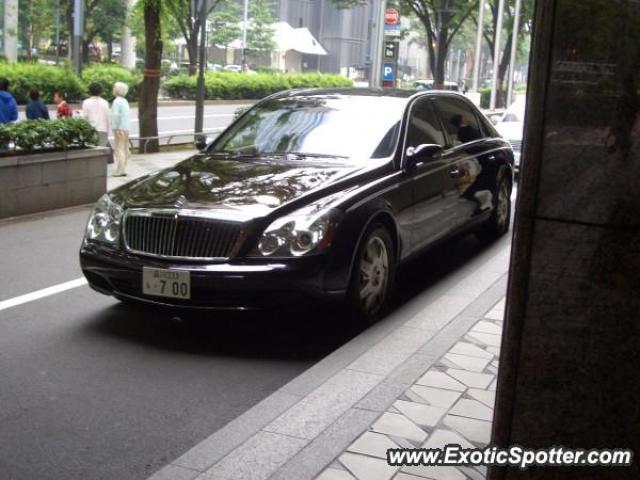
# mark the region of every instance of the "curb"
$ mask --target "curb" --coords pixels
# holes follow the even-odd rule
[[[148,480],[219,480],[312,479],[328,465],[380,416],[396,398],[427,370],[487,311],[505,294],[509,257],[508,238],[503,238],[423,294],[401,307],[381,322],[372,326],[175,460],[152,475]]]

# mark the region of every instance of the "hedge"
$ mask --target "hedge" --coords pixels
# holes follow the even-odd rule
[[[0,63],[0,76],[8,79],[10,83],[9,91],[16,99],[19,104],[28,104],[30,90],[37,89],[40,93],[42,102],[53,103],[53,91],[57,89],[63,92],[68,100],[79,101],[87,97],[89,84],[96,82],[102,86],[103,98],[110,99],[112,86],[117,81],[121,81],[129,85],[128,101],[138,101],[142,79],[142,75],[137,72],[132,72],[122,66],[97,64],[84,68],[80,79],[69,67],[39,64],[19,63]]]
[[[98,136],[96,131],[87,120],[76,118],[68,118],[50,121],[46,120],[28,120],[15,123],[0,124],[0,145],[4,145],[13,150],[14,154],[24,154],[35,151],[53,151],[66,150],[72,148],[84,148],[88,146],[97,144]]]
[[[276,92],[293,88],[332,87],[348,87],[353,85],[351,80],[338,75],[314,73],[304,73],[276,75],[265,73],[257,73],[253,74],[225,72],[206,73],[205,82],[205,98],[210,99],[259,99]],[[197,77],[182,74],[166,80],[162,86],[165,91],[171,98],[195,99]]]
[[[142,82],[142,75],[136,71],[131,71],[119,65],[100,64],[96,64],[85,68],[82,72],[82,80],[85,87],[85,91],[88,91],[88,86],[92,83],[99,83],[102,88],[102,97],[109,99],[112,97],[112,88],[114,83],[118,81],[123,82],[130,87],[126,98],[131,102],[138,101]]]
[[[65,93],[68,99],[78,99],[82,98],[86,89],[80,79],[68,68],[40,64],[18,63],[0,63],[0,76],[8,79],[10,83],[9,91],[16,99],[19,104],[26,104],[29,100],[29,92],[33,89],[37,89],[40,93],[42,102],[53,103],[53,91],[57,89]]]

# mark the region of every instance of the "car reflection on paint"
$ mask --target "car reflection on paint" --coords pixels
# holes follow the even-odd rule
[[[463,95],[451,92],[362,89],[292,90],[266,98],[236,119],[216,140],[202,148],[202,152],[172,167],[131,182],[108,193],[98,201],[89,220],[80,253],[81,268],[93,289],[125,301],[185,308],[255,308],[288,305],[299,299],[340,300],[348,305],[356,317],[369,320],[378,317],[388,304],[397,266],[426,249],[461,232],[471,231],[488,240],[508,232],[514,156],[509,143],[501,138],[488,120]]]

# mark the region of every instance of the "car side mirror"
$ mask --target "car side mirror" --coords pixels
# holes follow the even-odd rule
[[[406,155],[406,166],[409,168],[413,168],[420,162],[432,159],[435,156],[440,153],[443,149],[442,145],[434,144],[422,144],[415,147],[411,146],[407,148]]]
[[[203,135],[200,135],[196,137],[194,144],[197,149],[201,152],[205,151],[209,143],[207,137]]]

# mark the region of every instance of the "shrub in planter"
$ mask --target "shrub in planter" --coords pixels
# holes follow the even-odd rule
[[[13,149],[16,154],[38,151],[52,151],[65,150],[73,148],[85,148],[91,145],[96,145],[98,140],[98,134],[87,120],[76,118],[67,118],[52,121],[42,120],[30,120],[14,123],[0,125],[0,144],[7,145],[13,145]]]
[[[9,91],[20,104],[26,104],[29,99],[29,93],[31,89],[36,89],[40,92],[42,101],[46,103],[52,103],[53,91],[58,89],[65,93],[68,100],[78,100],[82,98],[85,90],[83,84],[75,74],[68,68],[48,65],[19,63],[0,63],[0,76],[8,79],[10,83]]]
[[[94,82],[100,84],[102,88],[102,96],[107,99],[112,99],[112,88],[114,83],[118,81],[125,83],[129,86],[129,91],[126,98],[132,102],[138,101],[142,82],[142,75],[136,71],[131,71],[119,65],[111,64],[95,64],[85,68],[82,72],[82,80],[85,90],[85,96],[88,96],[88,86]]]

